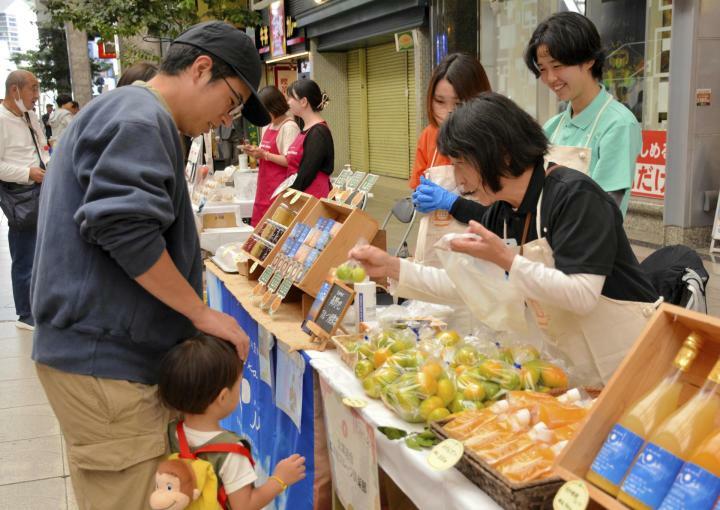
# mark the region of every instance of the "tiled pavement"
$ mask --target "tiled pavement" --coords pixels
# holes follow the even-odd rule
[[[32,336],[29,332],[16,329],[10,277],[10,257],[7,242],[7,229],[5,221],[0,214],[0,510],[77,509],[69,477],[65,448],[58,424],[49,406],[30,359]],[[397,179],[382,178],[374,190],[375,195],[367,211],[381,222],[396,199],[410,194],[405,182]],[[705,262],[711,275],[708,299],[711,314],[720,316],[720,259],[717,264]],[[395,222],[390,225],[388,235],[390,246],[399,238],[404,226]],[[648,255],[652,250],[642,247],[635,247],[640,259]],[[414,246],[417,224],[410,238],[410,246]]]

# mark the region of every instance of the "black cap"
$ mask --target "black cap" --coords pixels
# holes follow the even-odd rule
[[[251,95],[245,104],[241,115],[257,126],[264,126],[270,123],[271,119],[269,114],[257,96],[257,88],[260,82],[262,73],[262,64],[254,43],[249,36],[240,30],[224,22],[218,21],[209,21],[194,25],[175,39],[172,44],[179,43],[190,45],[206,52],[228,64],[238,76],[251,90]]]

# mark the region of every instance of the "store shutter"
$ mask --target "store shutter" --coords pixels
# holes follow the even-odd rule
[[[417,111],[416,100],[417,102],[416,90],[414,60],[414,55],[413,51],[407,52],[408,66],[407,78],[408,82],[408,100],[409,150],[410,168],[414,163],[418,134],[417,131]]]
[[[409,150],[410,143],[409,122],[410,112],[408,106],[410,97],[408,79],[408,61],[412,62],[412,52],[396,52],[394,43],[367,48],[367,84],[369,171],[382,175],[403,178],[409,178],[410,163]]]
[[[367,97],[367,86],[365,76],[365,63],[366,57],[364,48],[348,52],[347,59],[348,93],[348,116],[350,151],[350,163],[354,170],[368,171],[369,166],[368,155]]]

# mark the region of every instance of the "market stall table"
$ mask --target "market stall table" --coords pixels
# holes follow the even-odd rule
[[[252,445],[261,483],[269,474],[269,470],[280,460],[293,453],[299,453],[307,458],[307,478],[289,489],[275,503],[275,508],[309,509],[314,508],[328,508],[330,492],[326,437],[318,376],[341,396],[365,397],[360,382],[334,351],[319,352],[299,326],[303,319],[299,304],[284,304],[272,318],[253,303],[250,293],[255,283],[242,276],[224,273],[212,263],[207,262],[207,288],[209,305],[235,317],[251,338],[251,351],[246,364],[239,409],[223,422],[224,426],[248,437]],[[426,463],[427,451],[419,452],[406,447],[403,441],[391,441],[380,433],[375,433],[378,464],[419,509],[449,508],[458,509],[500,509],[494,501],[454,468],[441,472],[432,470]],[[374,429],[379,425],[396,427],[411,431],[422,428],[402,421],[380,402],[369,399],[368,406],[358,410],[364,421]]]

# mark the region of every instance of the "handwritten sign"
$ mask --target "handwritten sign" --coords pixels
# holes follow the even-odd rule
[[[274,273],[274,269],[270,267],[267,267],[260,276],[258,280],[261,284],[266,285],[270,280]]]
[[[464,446],[460,441],[453,439],[446,439],[434,447],[431,451],[427,459],[428,464],[434,469],[438,471],[441,471],[449,469],[455,465],[461,458],[464,452]]]
[[[666,165],[666,131],[655,131],[647,130],[642,132],[643,138],[643,143],[641,152],[637,159],[636,166],[635,178],[631,192],[632,196],[651,198],[664,199],[665,193]]]
[[[380,176],[372,174],[368,174],[365,179],[359,187],[358,190],[367,194],[377,182]]]
[[[276,291],[282,281],[282,275],[279,271],[273,275],[273,276],[268,285],[268,290],[273,293]]]
[[[332,336],[339,325],[352,301],[354,291],[339,282],[335,281],[332,285],[316,316],[312,322],[316,325],[328,336]]]
[[[320,387],[324,409],[324,415],[327,433],[328,448],[334,489],[343,507],[347,509],[380,510],[380,498],[376,446],[374,429],[364,421],[357,411],[346,406],[340,396],[323,377],[319,377]]]
[[[589,503],[589,495],[587,486],[583,480],[574,480],[566,483],[559,489],[553,501],[553,510],[582,510],[586,509]]]
[[[277,295],[282,299],[286,297],[291,288],[294,280],[290,277],[286,277],[279,286],[277,291]]]
[[[339,189],[344,188],[348,180],[353,174],[352,170],[344,168],[333,182],[333,187]]]

